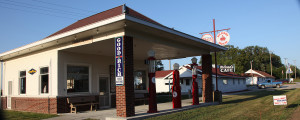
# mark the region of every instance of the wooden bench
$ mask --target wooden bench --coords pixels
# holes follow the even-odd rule
[[[143,101],[145,106],[146,102],[146,101],[150,100],[149,99],[148,93],[135,93],[135,101]]]
[[[93,106],[96,112],[97,106],[100,103],[96,102],[96,100],[95,96],[84,96],[80,97],[71,97],[67,98],[68,105],[69,103],[70,105],[70,113],[77,113],[77,107],[80,106],[90,106],[90,110],[92,111],[93,110]]]

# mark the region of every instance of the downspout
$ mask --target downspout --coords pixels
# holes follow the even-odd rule
[[[3,60],[1,60],[1,69],[0,67],[1,71],[1,75],[0,73],[1,77],[1,84],[0,88],[1,92],[0,95],[1,93],[0,98],[0,107],[2,110],[2,93],[3,95],[2,91],[3,93],[2,87],[3,81],[2,83],[3,79]]]

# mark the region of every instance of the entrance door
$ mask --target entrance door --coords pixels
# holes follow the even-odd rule
[[[7,108],[10,109],[11,109],[11,102],[12,88],[12,81],[8,81],[8,90],[7,103]]]
[[[110,106],[109,99],[110,101],[109,96],[110,96],[109,93],[109,84],[108,77],[100,77],[99,80],[99,93],[100,95],[99,100],[99,104],[100,108],[109,108]]]

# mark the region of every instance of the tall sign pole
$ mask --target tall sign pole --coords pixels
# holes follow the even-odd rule
[[[213,32],[214,34],[214,43],[217,44],[216,36],[216,32],[223,31],[228,30],[226,31],[230,30],[230,28],[218,30],[215,30],[215,19],[213,19],[213,31],[206,32],[200,33],[198,34],[211,33]],[[216,51],[214,52],[215,56],[215,65],[216,79],[216,91],[218,91],[218,78],[217,63],[217,56]],[[221,45],[227,44],[227,42],[223,44]]]
[[[215,56],[215,66],[216,80],[216,91],[218,91],[218,79],[217,66],[217,56],[216,51],[214,52]],[[213,19],[213,27],[214,31],[213,29],[214,33],[214,42],[216,45],[216,37],[215,24],[215,19]]]
[[[285,63],[286,71],[287,71],[288,67],[287,66],[287,58],[283,58],[285,59]],[[287,78],[287,72],[284,72],[286,73],[286,80]]]
[[[296,78],[296,72],[297,74],[296,69],[297,69],[296,60],[294,60],[295,68],[295,80]]]

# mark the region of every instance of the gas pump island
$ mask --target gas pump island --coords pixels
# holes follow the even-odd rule
[[[192,87],[192,91],[193,101],[192,105],[199,105],[199,99],[198,94],[199,96],[198,91],[198,84],[196,79],[197,77],[197,68],[198,64],[196,64],[197,62],[197,60],[194,56],[191,60],[192,62],[191,66],[192,70],[192,80],[193,82]]]
[[[148,52],[149,70],[148,74],[149,80],[149,109],[148,113],[156,113],[157,111],[157,107],[156,94],[155,77],[155,64],[156,60],[154,56],[155,56],[155,51],[151,50],[149,51]]]
[[[183,107],[181,105],[181,87],[179,81],[180,80],[179,77],[180,79],[178,68],[179,70],[179,64],[175,63],[173,66],[174,69],[173,74],[173,81],[172,92],[172,96],[173,108],[179,108]]]

